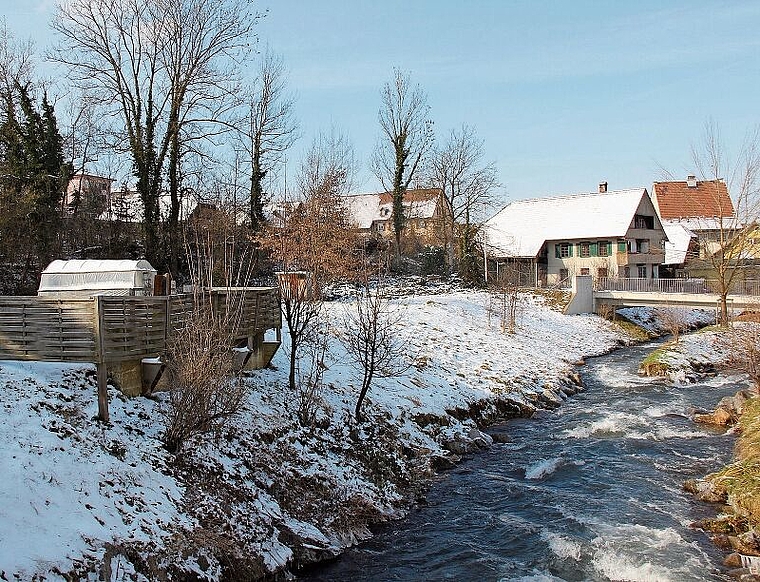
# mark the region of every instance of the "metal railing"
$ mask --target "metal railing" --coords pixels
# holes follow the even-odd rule
[[[699,294],[713,294],[719,292],[718,281],[700,278],[684,279],[668,279],[660,278],[656,279],[644,278],[619,278],[604,277],[594,280],[594,291],[614,291],[660,293]],[[732,282],[730,286],[730,294],[736,295],[755,296],[760,296],[760,281],[752,281],[743,280]]]

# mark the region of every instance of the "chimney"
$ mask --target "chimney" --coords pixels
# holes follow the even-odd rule
[[[608,184],[605,180],[605,182],[601,182],[599,183],[598,192],[601,193],[606,193],[607,191]]]
[[[697,186],[697,181],[695,175],[688,175],[687,178],[687,187],[692,188],[696,188]]]

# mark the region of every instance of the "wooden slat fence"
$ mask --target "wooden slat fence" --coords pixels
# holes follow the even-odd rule
[[[34,297],[9,297],[1,296],[0,301],[0,359],[38,360],[57,361],[90,362],[96,361],[97,353],[97,324],[95,314],[95,302],[90,299],[49,299]]]
[[[106,382],[108,365],[162,355],[174,331],[184,326],[196,306],[196,301],[203,301],[220,314],[229,309],[235,310],[233,318],[237,323],[236,335],[250,344],[251,338],[261,336],[266,329],[280,329],[282,325],[278,291],[274,288],[241,288],[208,291],[197,299],[190,295],[163,297],[101,296],[93,298],[76,298],[56,299],[41,297],[14,297],[0,296],[0,359],[77,362],[92,362],[97,364],[99,418],[108,421],[108,411]]]

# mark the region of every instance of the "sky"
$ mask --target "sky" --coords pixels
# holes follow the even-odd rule
[[[627,2],[592,0],[541,1],[483,0],[462,1],[438,0],[256,0],[254,5],[266,14],[257,26],[259,43],[284,57],[289,85],[297,96],[296,111],[302,137],[289,154],[289,174],[316,134],[336,129],[350,137],[361,165],[357,193],[381,189],[367,163],[380,134],[378,120],[381,87],[392,78],[394,67],[404,71],[426,93],[437,136],[443,141],[452,129],[472,125],[484,142],[485,158],[497,166],[503,200],[596,191],[599,182],[608,181],[610,190],[650,186],[666,172],[679,179],[692,172],[691,147],[700,143],[706,122],[717,125],[730,156],[760,120],[757,104],[760,86],[760,2],[688,0]],[[19,38],[31,37],[41,51],[51,44],[48,24],[54,12],[54,0],[0,0],[0,11]]]

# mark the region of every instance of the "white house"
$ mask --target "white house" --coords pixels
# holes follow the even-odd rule
[[[600,277],[624,277],[659,278],[659,266],[664,260],[664,244],[667,238],[646,188],[608,191],[604,182],[596,193],[524,200],[513,202],[487,221],[483,230],[483,242],[489,266],[489,277],[501,275],[505,269],[520,272],[523,282],[539,286],[564,284],[573,275],[584,274]]]

